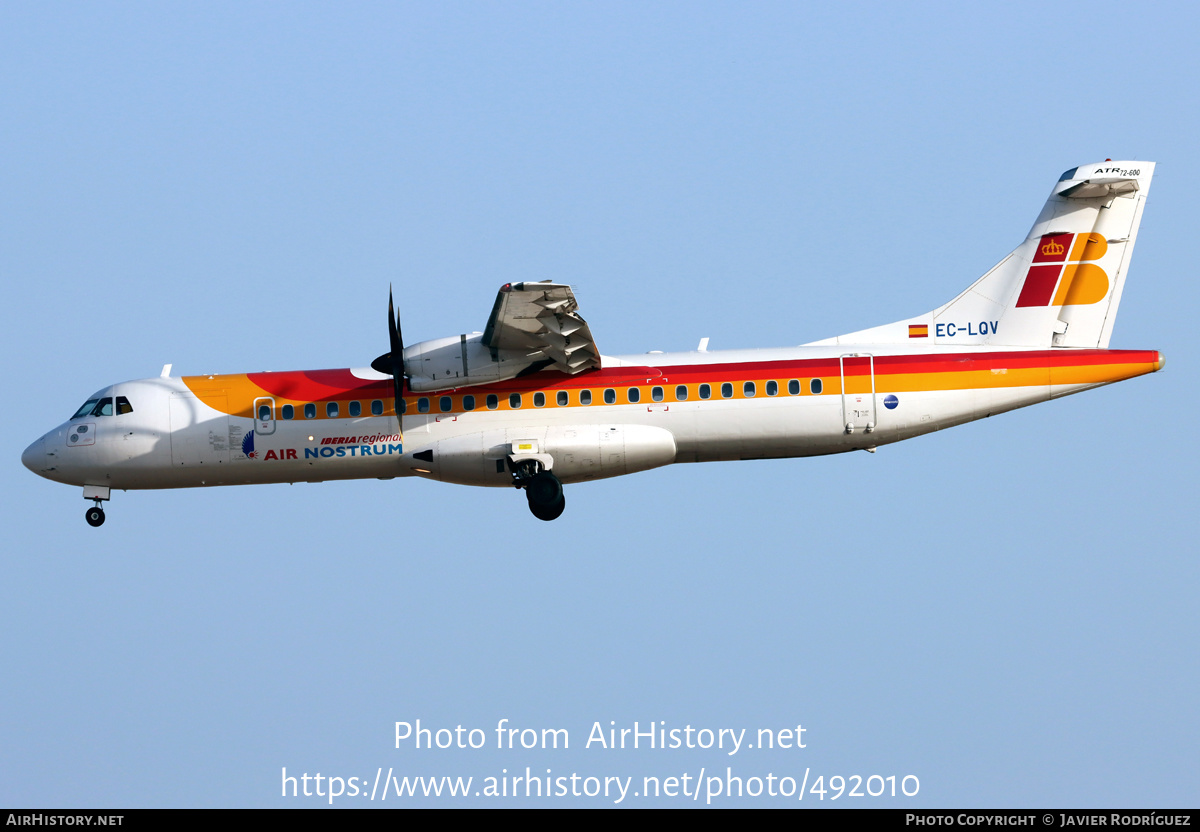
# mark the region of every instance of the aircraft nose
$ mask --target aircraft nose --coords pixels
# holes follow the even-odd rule
[[[26,448],[22,455],[22,463],[30,470],[35,473],[40,474],[46,466],[46,456],[44,439],[40,438]]]

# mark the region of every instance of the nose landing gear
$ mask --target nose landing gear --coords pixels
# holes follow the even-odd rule
[[[93,527],[100,527],[105,522],[105,513],[102,507],[102,502],[111,499],[111,488],[107,486],[84,485],[83,496],[85,500],[91,500],[95,505],[86,511],[85,518],[88,524]]]
[[[105,522],[105,512],[101,507],[98,500],[97,504],[86,511],[85,516],[86,522],[93,527],[99,527]]]

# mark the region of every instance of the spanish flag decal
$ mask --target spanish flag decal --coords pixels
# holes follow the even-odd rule
[[[928,325],[909,325],[908,330],[909,334],[909,338],[923,338],[928,337]]]

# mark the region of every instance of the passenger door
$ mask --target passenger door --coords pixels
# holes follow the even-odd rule
[[[843,425],[846,434],[861,432],[871,433],[875,429],[877,418],[875,382],[873,355],[861,353],[843,355],[839,357],[841,382]]]

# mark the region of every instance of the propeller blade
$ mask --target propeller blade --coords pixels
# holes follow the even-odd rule
[[[395,312],[391,287],[389,287],[389,333],[391,368],[394,386],[394,406],[397,417],[400,414],[404,380],[404,348],[399,319]]]
[[[371,364],[372,368],[379,372],[393,375],[395,405],[397,416],[400,412],[400,404],[402,400],[405,375],[404,358],[404,348],[399,319],[395,311],[391,287],[389,287],[388,321],[389,335],[389,352],[376,358]]]
[[[403,375],[403,354],[404,348],[399,319],[394,310],[392,292],[389,287],[389,334],[391,355],[393,359],[393,363],[399,370],[399,375]]]

